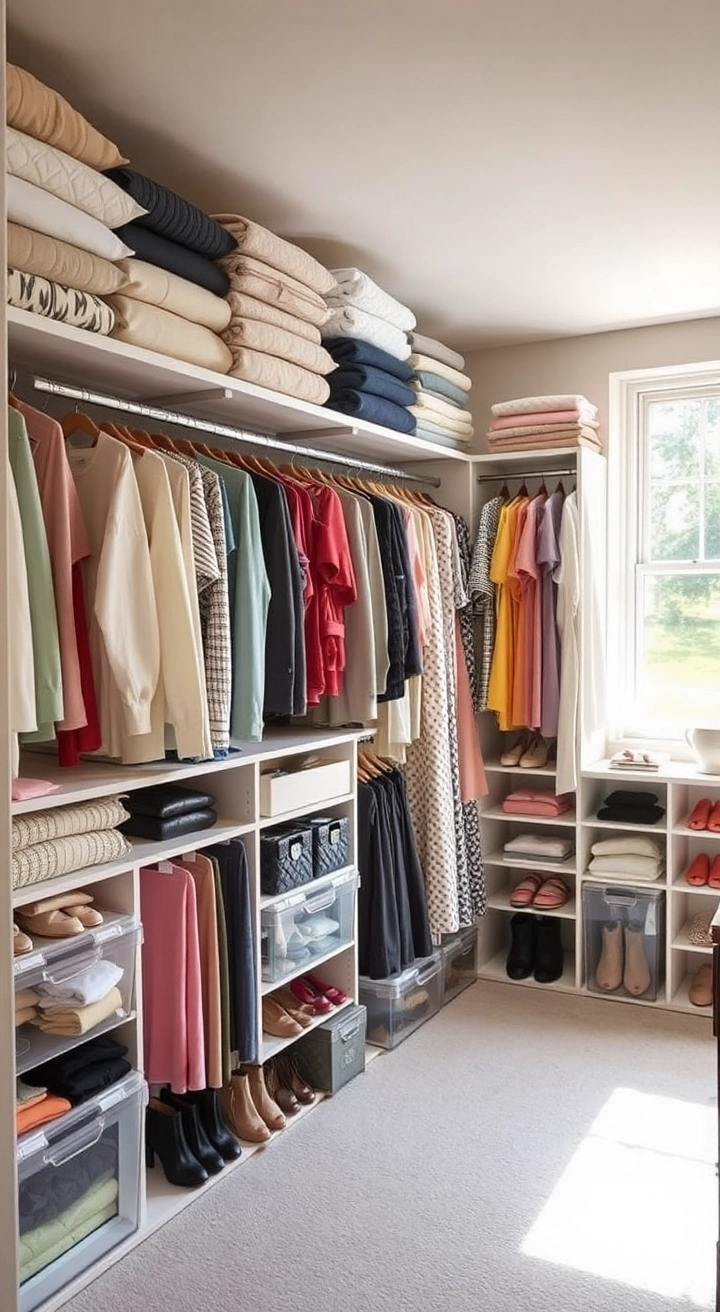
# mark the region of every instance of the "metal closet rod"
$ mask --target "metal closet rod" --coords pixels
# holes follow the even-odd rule
[[[126,400],[35,376],[32,383],[36,390],[73,399],[84,403],[125,412],[151,419],[161,423],[178,425],[200,432],[228,438],[238,442],[285,452],[289,454],[349,467],[353,469],[395,479],[415,482],[437,487],[441,485],[440,479],[429,476],[409,473],[404,470],[325,451],[309,446],[299,446],[262,434],[257,434],[170,411],[140,402]]]
[[[540,478],[576,475],[578,470],[574,467],[565,467],[542,470],[532,469],[516,470],[477,477],[477,483],[504,481],[521,478],[534,477]]]

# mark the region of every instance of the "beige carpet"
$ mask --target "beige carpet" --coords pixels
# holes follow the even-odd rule
[[[641,1008],[485,983],[474,986],[398,1049],[374,1061],[366,1073],[268,1150],[257,1155],[67,1305],[74,1312],[331,1312],[670,1312],[690,1312],[712,1306],[716,1227],[714,1056],[709,1025],[692,1017],[672,1017]]]

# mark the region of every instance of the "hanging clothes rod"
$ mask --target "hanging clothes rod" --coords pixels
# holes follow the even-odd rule
[[[318,449],[313,447],[296,445],[262,434],[258,434],[207,421],[140,402],[126,400],[35,376],[33,380],[35,390],[72,399],[86,404],[133,414],[162,423],[177,425],[204,433],[231,439],[238,442],[284,452],[291,455],[346,466],[356,470],[394,479],[415,482],[439,488],[441,482],[438,478],[406,472],[400,469]]]
[[[477,477],[477,483],[498,482],[530,477],[541,478],[551,478],[578,474],[576,468],[569,467],[542,470],[528,469],[516,470],[494,474],[485,475]]]

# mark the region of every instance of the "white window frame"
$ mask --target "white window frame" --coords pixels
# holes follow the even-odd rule
[[[720,360],[662,368],[610,373],[609,385],[608,496],[608,582],[607,647],[608,689],[618,690],[608,701],[608,751],[613,752],[629,746],[644,747],[649,742],[632,723],[631,705],[632,683],[630,675],[637,658],[641,620],[639,601],[638,577],[663,571],[658,564],[642,564],[640,536],[639,490],[642,486],[648,496],[649,476],[640,442],[642,410],[652,401],[669,400],[675,394],[701,397],[720,392]],[[661,740],[653,735],[652,743],[678,759],[691,759],[691,753],[684,741],[676,738]],[[683,566],[673,563],[673,572],[682,572]],[[698,566],[691,566],[692,572],[698,572]]]

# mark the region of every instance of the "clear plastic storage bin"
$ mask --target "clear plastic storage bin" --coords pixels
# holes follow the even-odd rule
[[[665,891],[649,887],[606,885],[585,881],[582,888],[584,935],[585,982],[589,991],[600,994],[613,994],[655,1001],[663,981],[663,965],[665,957]]]
[[[28,1021],[16,1029],[16,1069],[19,1074],[45,1062],[91,1037],[109,1030],[126,1018],[134,1008],[135,973],[137,949],[141,941],[141,927],[134,916],[105,912],[104,924],[70,939],[44,939],[33,935],[34,951],[15,959],[13,964],[16,1004],[33,1007],[33,995],[38,999],[53,994],[53,1001],[62,1005],[63,1011],[78,1009],[83,1017],[74,1026],[71,1018],[66,1025],[67,1033],[47,1033]],[[90,1017],[82,1000],[83,996],[95,996],[104,970],[108,979],[107,997],[113,988],[117,990],[115,1004],[108,1015],[102,1015],[103,1006],[100,1002],[97,1021],[88,1028],[80,1030]],[[89,995],[91,973],[95,983],[94,991]]]
[[[477,980],[477,926],[470,926],[454,934],[443,937],[441,948],[443,963],[443,1005],[447,1004]]]
[[[341,872],[303,890],[297,891],[261,910],[261,943],[262,977],[266,982],[279,982],[286,976],[303,968],[311,969],[315,960],[353,942],[355,930],[355,898],[358,872],[352,869]]]
[[[22,1136],[17,1142],[20,1264],[20,1312],[31,1312],[135,1232],[139,1226],[142,1125],[147,1087],[140,1073],[133,1073],[56,1121]]]
[[[360,1002],[367,1008],[367,1041],[374,1045],[389,1049],[394,1048],[439,1011],[442,1004],[443,970],[442,953],[436,950],[430,957],[420,960],[404,971],[382,980],[361,977],[359,983]]]

